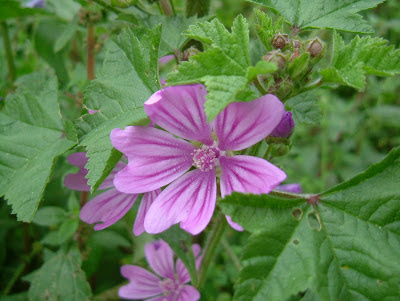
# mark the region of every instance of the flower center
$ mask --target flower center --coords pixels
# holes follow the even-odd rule
[[[220,154],[218,150],[214,147],[204,146],[201,147],[194,150],[192,154],[193,158],[193,165],[202,171],[208,172],[209,171],[213,169],[219,164],[219,160],[218,159]]]
[[[159,282],[159,285],[161,289],[162,289],[164,293],[168,293],[173,292],[176,288],[176,286],[173,280],[168,278]]]

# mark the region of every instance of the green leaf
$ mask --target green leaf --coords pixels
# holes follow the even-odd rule
[[[372,27],[357,13],[363,10],[375,7],[385,0],[344,0],[340,1],[324,0],[312,0],[308,1],[296,0],[289,0],[285,1],[279,0],[248,0],[248,1],[265,6],[282,15],[289,24],[303,29],[316,28],[322,28],[335,29],[343,31],[361,33],[373,33]]]
[[[126,29],[108,46],[107,55],[102,68],[97,74],[97,78],[93,81],[84,93],[84,105],[90,109],[99,111],[94,114],[82,116],[76,123],[81,145],[86,147],[89,160],[86,167],[89,171],[88,176],[88,184],[92,186],[92,190],[96,190],[121,157],[121,153],[114,149],[111,144],[110,137],[111,130],[115,128],[122,128],[128,125],[143,124],[148,120],[143,108],[144,102],[156,91],[160,89],[158,74],[158,51],[161,31],[161,27],[156,27],[152,31],[148,30],[140,41],[131,29]]]
[[[188,37],[210,45],[209,49],[190,58],[189,62],[182,62],[177,71],[169,74],[167,79],[169,84],[184,84],[202,82],[206,85],[208,93],[205,107],[205,111],[209,120],[214,119],[218,114],[222,110],[230,103],[239,100],[244,100],[239,96],[244,94],[248,96],[251,92],[248,83],[247,74],[250,66],[249,49],[249,33],[247,21],[240,14],[234,21],[231,34],[216,18],[210,22],[199,23],[191,26],[185,33]]]
[[[30,301],[53,300],[61,301],[76,300],[89,300],[91,296],[90,286],[86,279],[85,275],[80,266],[82,260],[79,251],[75,249],[71,249],[68,253],[63,250],[58,251],[56,255],[52,257],[49,261],[45,262],[41,268],[34,273],[33,278],[29,280],[31,283],[28,296]]]
[[[37,212],[33,220],[33,223],[43,226],[52,226],[56,225],[60,223],[66,218],[67,214],[65,210],[59,207],[52,206],[48,206],[46,207],[40,208]]]
[[[264,75],[277,71],[277,67],[276,63],[264,61],[258,61],[254,67],[249,67],[248,69],[247,80],[250,82],[254,80],[257,76],[258,75],[262,74]]]
[[[60,36],[56,39],[54,46],[54,53],[56,53],[63,49],[73,38],[75,34],[75,32],[79,29],[78,24],[78,18],[76,15],[75,17],[70,23],[63,31]]]
[[[42,239],[42,243],[55,246],[60,245],[69,240],[73,237],[78,228],[79,224],[79,220],[77,219],[70,219],[63,222],[58,230],[54,231],[52,231],[49,233]]]
[[[316,206],[310,206],[302,199],[287,199],[266,195],[256,196],[235,194],[220,201],[223,210],[246,229],[253,233],[242,255],[242,270],[236,286],[235,300],[285,300],[291,296],[308,289],[315,300],[395,300],[400,298],[400,259],[398,252],[400,245],[400,186],[398,182],[400,175],[400,148],[396,148],[381,162],[372,166],[363,173],[335,187],[320,195]]]
[[[168,243],[168,244],[174,252],[182,261],[188,270],[191,277],[192,283],[196,283],[196,277],[197,273],[196,269],[195,260],[192,248],[191,239],[191,235],[184,231],[177,225],[175,225],[169,229],[157,235],[163,240]]]
[[[13,0],[2,0],[0,3],[0,21],[3,21],[8,19],[13,18],[28,16],[38,14],[47,14],[44,10],[25,7],[21,7],[21,6],[20,2]]]
[[[173,53],[181,48],[189,39],[185,36],[180,34],[185,30],[191,25],[196,23],[202,20],[195,17],[186,18],[181,16],[151,16],[147,19],[143,20],[146,25],[150,28],[162,23],[162,30],[160,46],[160,57],[164,56],[168,54]]]
[[[267,51],[270,51],[274,49],[271,43],[271,40],[273,36],[277,33],[283,33],[283,19],[281,18],[277,19],[274,23],[273,20],[268,15],[263,12],[259,10],[256,10],[257,23],[255,24],[255,28],[260,39]]]
[[[307,92],[295,96],[286,101],[285,104],[289,107],[291,112],[292,112],[295,124],[302,123],[311,125],[315,125],[319,124],[322,117],[322,112],[320,107],[317,101],[319,96],[314,92]]]
[[[334,39],[334,52],[332,66],[327,69],[320,71],[323,82],[330,83],[337,83],[350,86],[362,91],[365,87],[366,75],[389,76],[400,74],[400,49],[395,49],[393,45],[387,46],[388,41],[377,37],[355,37],[348,45],[344,45],[342,38],[335,32]]]
[[[18,87],[16,93],[8,95],[5,106],[0,114],[0,195],[4,195],[19,220],[28,222],[32,220],[43,196],[44,190],[50,179],[56,158],[67,150],[74,146],[76,142],[63,138],[64,130],[57,99],[57,80],[55,76],[42,73],[37,73],[21,77],[16,83]]]

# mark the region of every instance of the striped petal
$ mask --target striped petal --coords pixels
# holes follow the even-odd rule
[[[163,293],[163,292],[159,285],[160,280],[157,276],[150,272],[140,267],[131,265],[125,265],[121,267],[121,272],[122,276],[126,278],[130,281],[128,285],[122,286],[119,290],[119,297],[127,299],[141,299],[155,296]]]

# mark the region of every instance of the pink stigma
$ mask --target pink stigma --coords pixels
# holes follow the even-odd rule
[[[213,147],[203,146],[200,148],[195,149],[193,153],[192,152],[193,160],[193,165],[202,171],[208,172],[209,171],[215,168],[218,163],[219,151],[215,148]]]

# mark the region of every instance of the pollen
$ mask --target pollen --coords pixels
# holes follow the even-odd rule
[[[214,169],[215,167],[219,165],[219,150],[214,147],[204,146],[201,147],[194,150],[191,154],[193,157],[193,166],[205,172],[207,172]]]

